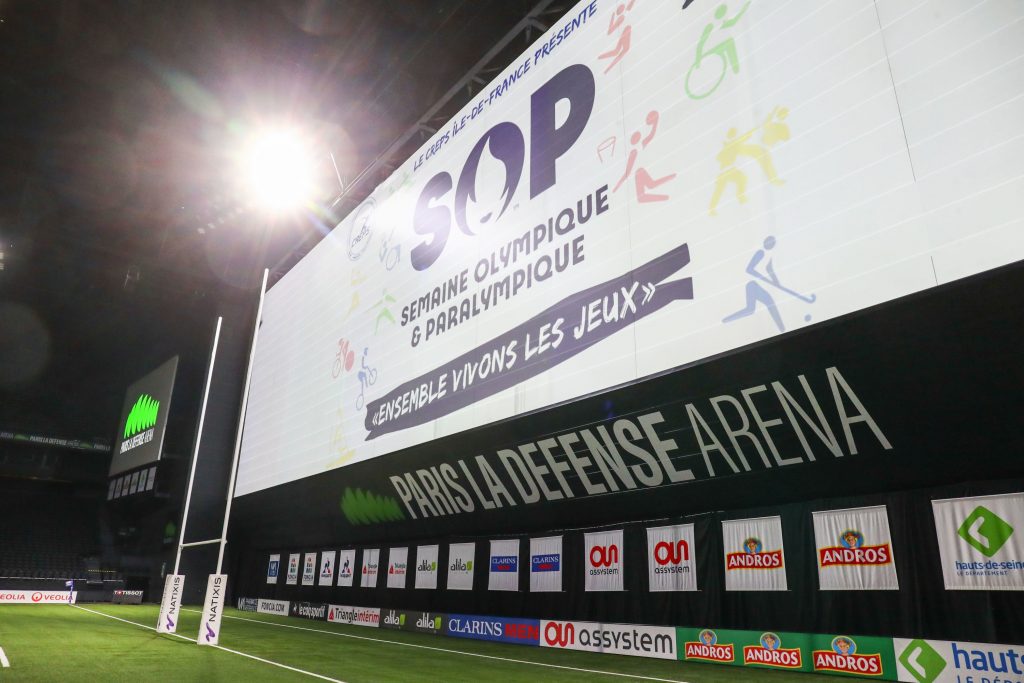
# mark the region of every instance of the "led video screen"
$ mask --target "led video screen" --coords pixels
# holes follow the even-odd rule
[[[584,396],[1024,258],[1024,217],[1015,204],[1024,189],[1020,121],[1024,120],[1024,7],[1020,3],[890,2],[682,3],[596,0],[578,4],[488,85],[268,292],[256,352],[236,494],[242,495]]]

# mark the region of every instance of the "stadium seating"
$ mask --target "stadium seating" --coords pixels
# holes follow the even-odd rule
[[[99,505],[97,501],[75,496],[72,490],[58,490],[60,486],[8,481],[0,485],[0,565],[0,577],[71,579],[90,579],[86,558],[97,555],[99,549]],[[97,563],[92,563],[94,569],[98,569]]]

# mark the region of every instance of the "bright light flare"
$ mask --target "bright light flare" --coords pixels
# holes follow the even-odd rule
[[[240,161],[240,175],[245,193],[253,204],[270,211],[279,212],[300,208],[312,199],[315,189],[314,162],[309,143],[294,129],[275,129],[258,132],[251,137],[243,149]]]

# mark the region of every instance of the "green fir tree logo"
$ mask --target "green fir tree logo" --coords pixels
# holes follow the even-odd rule
[[[131,409],[125,424],[124,433],[124,440],[152,427],[156,424],[160,403],[147,394],[141,394]]]
[[[343,513],[348,521],[354,525],[373,524],[404,520],[405,516],[397,500],[389,496],[378,495],[358,488],[345,488],[340,505]]]

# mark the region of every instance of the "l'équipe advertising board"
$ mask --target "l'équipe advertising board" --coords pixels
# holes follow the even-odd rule
[[[717,5],[640,2],[617,14],[620,3],[583,0],[513,62],[268,292],[252,381],[237,489],[243,495],[605,389],[1007,263],[1024,257],[1016,203],[1023,185],[1011,155],[990,140],[1014,140],[1024,112],[1019,85],[982,80],[959,93],[956,79],[938,78],[949,41],[973,45],[970,72],[982,73],[1020,58],[1020,42],[977,41],[972,31],[996,31],[1024,11],[980,7],[966,23],[928,15],[908,30],[897,30],[898,9],[866,2],[746,4],[720,11]],[[920,50],[940,91],[916,89],[883,66],[910,46]],[[901,125],[900,107],[954,122],[956,146],[939,129]],[[966,104],[979,114],[967,124],[953,113]],[[948,29],[945,40],[922,40],[940,25]]]

